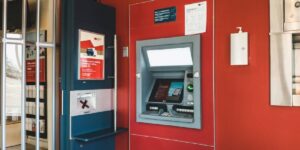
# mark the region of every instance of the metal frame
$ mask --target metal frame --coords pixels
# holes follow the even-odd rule
[[[117,35],[115,35],[114,38],[114,81],[115,79],[114,86],[114,97],[113,101],[114,99],[113,105],[114,103],[114,130],[116,133],[117,129],[117,99],[118,101],[117,93],[118,87],[117,89],[118,84],[117,73],[118,75],[117,68],[118,70],[117,66],[118,68],[117,59]]]
[[[25,0],[22,1],[22,34],[21,38],[9,38],[5,35],[7,35],[7,0],[3,0],[3,34],[2,43],[3,41],[2,49],[3,47],[2,63],[1,94],[2,92],[1,99],[2,104],[1,106],[2,110],[1,114],[2,124],[2,142],[1,149],[6,150],[6,86],[6,44],[13,44],[22,45],[22,89],[21,96],[22,94],[21,111],[21,116],[22,120],[21,125],[21,150],[26,150],[26,122],[25,104],[26,76],[25,55],[26,41],[25,43],[26,33],[26,23],[27,1]],[[56,32],[56,0],[53,0],[53,19],[52,42],[40,42],[39,33],[40,35],[40,0],[37,0],[37,21],[36,25],[37,33],[36,32],[37,40],[36,45],[37,49],[36,54],[36,81],[39,81],[39,68],[40,64],[39,59],[40,48],[44,47],[47,48],[52,48],[52,86],[52,90],[53,94],[52,101],[53,108],[52,113],[52,122],[53,128],[52,135],[52,145],[55,146],[56,128],[56,95],[56,78],[55,74],[56,64]],[[39,125],[40,127],[39,116],[40,116],[39,107],[36,107],[36,150],[40,150],[40,130]],[[36,82],[36,106],[39,106],[40,102],[39,98],[40,96],[39,82]],[[55,147],[52,148],[55,149]]]
[[[3,36],[2,43],[3,41],[2,49],[3,53],[2,54],[2,65],[1,88],[1,119],[2,129],[1,127],[2,132],[1,137],[2,137],[1,144],[2,142],[1,148],[2,150],[6,150],[6,135],[5,137],[6,131],[6,93],[6,86],[5,88],[6,82],[6,36],[5,36],[7,31],[6,29],[7,23],[6,19],[7,15],[7,0],[3,0],[3,23],[2,27],[3,31]]]

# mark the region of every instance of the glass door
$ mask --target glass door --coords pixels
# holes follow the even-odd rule
[[[1,38],[1,75],[1,122],[0,126],[1,128],[0,137],[1,141],[0,146],[2,150],[50,150],[55,149],[56,142],[57,104],[57,73],[57,58],[56,29],[56,0],[0,0],[0,12],[2,13],[0,34]]]

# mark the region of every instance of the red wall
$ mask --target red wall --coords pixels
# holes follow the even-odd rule
[[[195,2],[198,2],[195,0],[178,0],[174,1],[156,0],[155,2],[147,3],[139,3],[146,0],[132,0],[124,1],[102,0],[104,3],[115,6],[117,11],[117,22],[118,46],[119,53],[118,54],[119,75],[118,80],[119,80],[118,93],[119,98],[118,105],[118,122],[121,127],[129,127],[128,117],[129,109],[130,111],[130,132],[131,150],[149,150],[147,149],[181,150],[186,148],[190,150],[212,150],[214,145],[213,113],[212,84],[212,32],[212,1],[208,1],[209,12],[207,33],[203,34],[201,42],[205,43],[202,47],[202,63],[201,67],[203,68],[202,75],[202,87],[203,115],[203,130],[198,130],[145,124],[135,123],[135,73],[134,69],[135,65],[135,43],[136,39],[161,38],[161,37],[180,36],[184,34],[184,23],[183,12],[184,4]],[[168,7],[171,6],[177,6],[178,12],[177,22],[158,25],[153,25],[153,17],[154,9],[159,8]],[[130,56],[131,60],[130,65],[130,79],[129,76],[129,69],[128,58],[121,58],[122,46],[129,46],[129,6],[131,9],[131,13],[130,17],[131,21],[130,31],[131,35]],[[116,144],[117,150],[126,150],[128,147],[128,133],[124,133],[116,138],[117,142]],[[129,104],[129,91],[130,93],[130,107]],[[129,87],[129,80],[131,86]]]
[[[269,50],[269,0],[252,0],[247,2],[239,0],[215,0],[215,54],[214,58],[215,76],[216,118],[216,150],[296,150],[300,149],[300,118],[300,108],[276,107],[269,106]],[[131,146],[132,150],[164,149],[180,150],[184,149],[195,150],[207,149],[206,146],[175,141],[173,139],[206,144],[213,145],[212,94],[212,52],[212,2],[209,0],[208,32],[203,35],[203,58],[205,82],[202,86],[204,94],[203,98],[204,118],[204,129],[198,132],[193,130],[142,124],[135,122],[135,110],[134,75],[134,67],[131,67],[130,86],[132,90],[130,92],[131,136]],[[134,41],[138,39],[154,38],[162,36],[172,36],[183,35],[182,7],[184,3],[193,2],[194,0],[156,0],[154,2],[131,6],[131,46],[135,46]],[[230,33],[236,32],[236,26],[242,26],[245,31],[249,32],[249,48],[250,54],[249,59],[250,65],[243,67],[233,67],[229,65],[230,58],[229,53],[229,39]],[[128,127],[129,99],[129,71],[128,58],[119,57],[120,72],[119,79],[121,83],[119,86],[119,122],[123,127]],[[144,0],[129,0],[128,1],[102,0],[116,6],[117,10],[117,32],[119,36],[119,56],[121,56],[121,50],[122,46],[128,46],[129,42],[129,27],[128,4],[142,1]],[[173,5],[180,7],[179,16],[176,23],[164,24],[155,27],[152,18],[153,9]],[[117,138],[117,146],[119,150],[125,150],[128,145],[128,135],[124,134]],[[131,59],[130,66],[134,66],[134,59]],[[131,47],[131,51],[134,52],[134,47]],[[131,52],[131,57],[134,58],[134,54]],[[156,135],[154,131],[160,131]]]
[[[117,115],[118,117],[117,122],[119,127],[128,128],[129,128],[129,61],[128,57],[122,57],[122,48],[128,46],[129,44],[129,38],[128,7],[128,2],[124,0],[119,1],[113,0],[102,0],[103,3],[114,6],[116,9],[116,31],[118,38],[118,44],[117,42],[118,48],[118,107]],[[121,134],[116,137],[116,150],[128,150],[129,146],[129,132],[126,132]]]
[[[156,0],[151,2],[136,4],[130,6],[130,82],[129,80],[130,88],[130,128],[131,150],[151,150],[155,149],[164,150],[181,150],[185,149],[196,150],[212,150],[214,146],[213,98],[212,94],[213,88],[212,64],[213,60],[212,53],[213,55],[212,46],[213,39],[212,24],[212,0],[208,0],[208,27],[207,32],[201,35],[202,39],[201,54],[202,80],[201,78],[202,86],[201,84],[202,100],[202,122],[203,128],[200,130],[175,127],[140,123],[136,123],[136,76],[135,78],[136,70],[135,71],[136,64],[136,49],[135,44],[137,40],[150,39],[177,36],[184,36],[184,5],[195,2],[199,2],[199,0],[174,0],[170,1],[166,0]],[[161,8],[171,7],[169,6],[177,6],[177,20],[173,22],[158,24],[154,24],[154,10]]]
[[[269,0],[252,0],[248,1],[238,0],[215,0],[215,81],[216,103],[216,135],[217,141],[216,146],[218,150],[300,150],[300,108],[276,107],[270,106],[269,94],[270,90],[269,75],[270,64],[269,55],[270,51],[269,44]],[[239,67],[234,67],[229,65],[230,59],[230,33],[236,32],[236,26],[242,26],[244,30],[249,33],[249,62],[249,66]]]

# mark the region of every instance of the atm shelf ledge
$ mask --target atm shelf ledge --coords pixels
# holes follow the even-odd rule
[[[118,128],[117,131],[115,131],[112,129],[106,129],[93,132],[79,135],[73,137],[74,140],[82,142],[89,142],[97,140],[108,137],[118,135],[116,134],[122,133],[128,131],[128,129],[126,128]]]

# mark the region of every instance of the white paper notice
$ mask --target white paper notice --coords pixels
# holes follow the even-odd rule
[[[206,32],[207,12],[207,2],[206,1],[202,2],[185,5],[185,35],[190,35],[195,34],[202,33]]]

